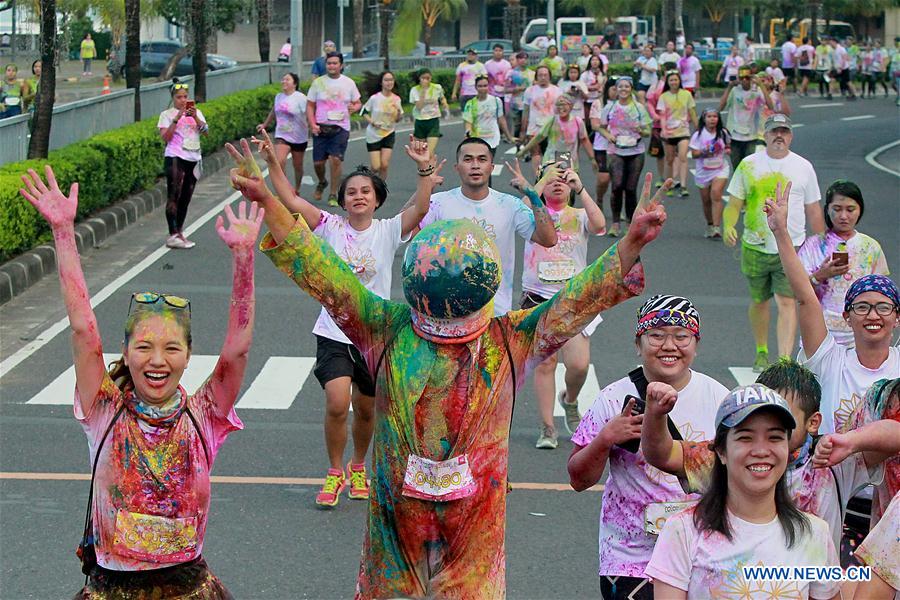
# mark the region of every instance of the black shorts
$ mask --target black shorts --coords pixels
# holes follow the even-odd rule
[[[689,140],[689,136],[677,136],[679,137],[663,138],[665,144],[673,146],[677,146],[681,141],[685,141]]]
[[[414,130],[413,134],[415,139],[422,140],[426,140],[429,138],[434,138],[441,137],[440,128],[440,118],[437,117],[432,119],[416,119],[414,122]]]
[[[595,149],[594,152],[595,160],[597,164],[599,173],[609,173],[607,162],[607,151],[603,150],[599,150]]]
[[[543,303],[547,301],[547,299],[533,292],[523,291],[520,303],[520,308],[523,310],[527,310]]]
[[[314,162],[321,162],[326,160],[329,156],[343,160],[349,140],[349,132],[341,127],[332,125],[321,126],[321,133],[317,136],[313,136],[313,158]]]
[[[811,79],[813,78],[813,70],[807,66],[798,68],[799,77],[803,78],[804,77]]]
[[[366,147],[368,152],[374,152],[379,151],[383,149],[393,149],[395,141],[395,133],[393,132],[387,136],[383,138],[377,142],[371,143],[367,142]]]
[[[647,84],[637,83],[635,86],[635,90],[639,92],[643,91],[645,93],[650,89],[651,85]]]
[[[289,146],[292,152],[305,152],[308,146],[308,142],[299,143],[295,143],[287,141],[282,138],[276,137],[275,139],[275,143]]]
[[[317,346],[316,351],[316,362],[314,368],[314,375],[324,389],[326,383],[340,377],[349,377],[361,393],[368,396],[375,396],[375,384],[364,361],[359,352],[352,344],[347,344],[316,335]]]

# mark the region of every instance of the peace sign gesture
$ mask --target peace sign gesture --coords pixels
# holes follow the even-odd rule
[[[777,182],[775,193],[775,198],[768,198],[765,203],[764,210],[767,216],[767,223],[774,235],[787,229],[788,207],[788,203],[792,184],[789,182],[783,186],[782,182]]]

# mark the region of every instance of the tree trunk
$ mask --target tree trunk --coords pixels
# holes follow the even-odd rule
[[[364,22],[365,4],[365,0],[353,0],[352,4],[353,18],[352,32],[353,58],[362,58],[363,46]]]
[[[670,40],[674,41],[674,35],[671,34],[670,27],[673,21],[673,16],[671,13],[671,0],[663,0],[660,4],[660,38],[658,41],[658,45],[662,47]]]
[[[41,18],[41,29],[40,33],[41,55],[43,66],[40,84],[40,92],[34,118],[34,124],[28,150],[28,159],[48,158],[49,144],[53,108],[55,100],[57,26],[56,17],[56,0],[40,0]]]
[[[126,87],[134,90],[134,122],[141,121],[141,111],[140,88],[141,81],[140,62],[140,0],[125,0],[126,22]]]
[[[380,55],[384,60],[384,70],[390,69],[389,62],[389,39],[391,12],[387,4],[383,1],[379,3],[380,17]]]
[[[817,25],[819,5],[818,2],[813,1],[815,2],[811,2],[811,21],[809,29],[809,35],[811,42],[813,46],[818,46],[818,40]]]
[[[158,81],[166,81],[171,79],[178,64],[182,59],[190,53],[193,45],[193,41],[188,41],[186,44],[170,57],[158,77]]]
[[[270,13],[269,0],[258,0],[257,5],[258,18],[257,27],[257,33],[259,49],[260,62],[267,63],[270,59],[270,35],[269,31]]]
[[[673,7],[676,36],[680,31],[685,37],[685,44],[688,40],[685,30],[684,32],[683,15],[684,9],[683,0],[673,0]]]
[[[431,42],[432,26],[426,21],[423,25],[423,42],[425,47],[424,50],[425,56],[429,56],[431,49]]]
[[[192,0],[191,23],[194,33],[194,42],[192,51],[194,82],[194,99],[198,104],[206,101],[207,42],[208,32],[205,0]]]

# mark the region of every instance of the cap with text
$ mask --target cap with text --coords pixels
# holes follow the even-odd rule
[[[789,406],[782,396],[778,392],[758,383],[734,388],[721,403],[717,411],[715,421],[716,430],[723,425],[728,428],[732,428],[738,425],[755,412],[761,409],[770,409],[780,417],[788,429],[795,429],[797,425]]]

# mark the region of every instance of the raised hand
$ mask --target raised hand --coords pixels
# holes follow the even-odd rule
[[[562,177],[566,182],[572,191],[577,191],[581,190],[584,186],[578,174],[572,169],[567,169],[562,173]]]
[[[513,163],[506,161],[505,164],[512,175],[510,181],[510,185],[517,190],[522,191],[531,185],[530,184],[523,174],[518,159],[515,159]]]
[[[666,180],[663,184],[656,192],[651,199],[651,195],[653,178],[653,174],[649,172],[645,175],[645,178],[640,199],[636,208],[636,212],[644,210],[648,210],[657,205],[661,205],[666,191],[672,188],[674,181],[670,178]]]
[[[248,141],[242,138],[241,143],[243,154],[228,142],[225,148],[233,158],[237,166],[229,171],[233,188],[239,190],[249,200],[255,202],[267,201],[272,195],[262,178],[262,174],[254,159]]]
[[[257,240],[265,212],[264,208],[255,203],[249,203],[249,215],[248,211],[248,203],[241,201],[238,205],[238,216],[235,215],[230,205],[226,205],[224,212],[229,222],[229,229],[225,228],[223,216],[219,215],[216,221],[216,232],[231,250],[252,249]]]
[[[446,159],[442,159],[436,164],[434,172],[430,176],[432,183],[433,187],[441,186],[444,182],[444,177],[440,173],[446,163]],[[426,146],[426,151],[430,152],[427,148],[427,143]]]
[[[26,187],[19,190],[20,194],[39,211],[52,228],[74,223],[78,202],[78,183],[72,183],[68,197],[61,192],[52,169],[49,165],[45,165],[45,173],[49,188],[33,168],[28,170],[28,175],[22,175],[21,178]]]
[[[546,185],[560,178],[563,173],[559,167],[559,163],[553,163],[544,168],[542,176],[538,183],[540,185]]]
[[[408,144],[403,147],[407,155],[411,159],[416,163],[419,169],[425,169],[431,164],[431,157],[427,141],[422,141],[415,139],[411,133],[410,135]]]
[[[257,145],[257,151],[269,165],[276,164],[279,162],[273,143],[267,131],[263,128],[258,130],[261,136],[261,139],[254,136],[251,138],[251,142]]]
[[[675,405],[678,397],[677,391],[671,385],[660,382],[651,382],[648,386],[646,394],[646,405],[645,412],[648,414],[669,414]]]
[[[855,452],[850,441],[845,434],[830,434],[822,437],[816,445],[816,449],[813,458],[813,466],[817,468],[823,468],[833,466],[841,462]]]
[[[784,187],[780,181],[776,186],[775,198],[768,198],[765,203],[764,210],[767,216],[767,224],[773,233],[778,233],[787,230],[788,208],[788,202],[792,184],[789,181]]]

